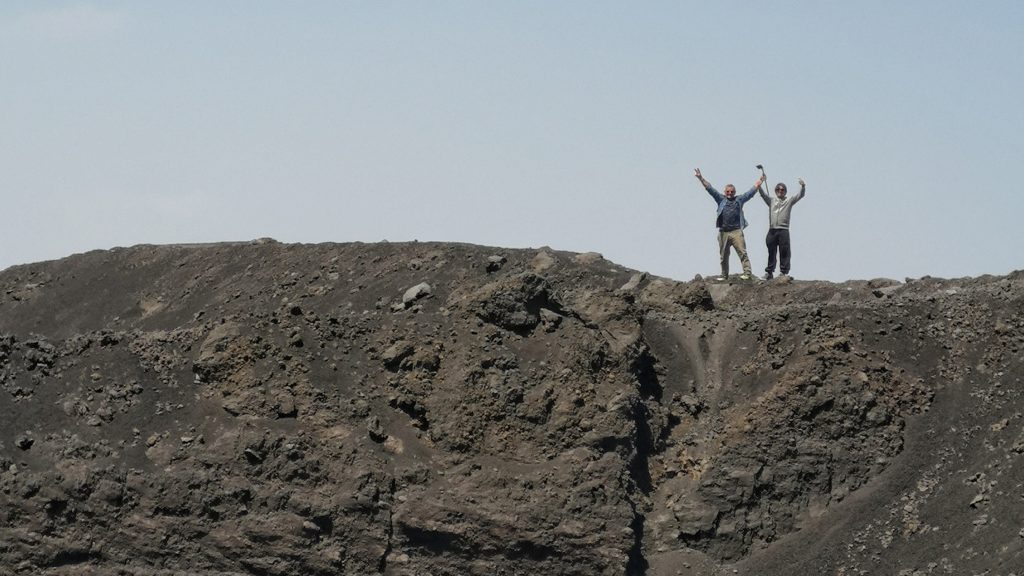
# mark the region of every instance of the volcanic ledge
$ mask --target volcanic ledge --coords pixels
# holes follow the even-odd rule
[[[814,575],[1024,574],[1024,403],[1021,384],[1024,341],[1024,272],[1001,277],[853,281],[679,282],[626,269],[595,254],[428,243],[290,245],[262,239],[254,242],[121,248],[6,269],[0,280],[0,574],[237,575]]]

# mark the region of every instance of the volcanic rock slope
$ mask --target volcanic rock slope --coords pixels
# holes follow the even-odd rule
[[[637,273],[590,254],[423,243],[287,245],[268,240],[248,243],[115,249],[7,269],[0,278],[0,574],[501,575],[823,575],[1024,574],[1024,402],[1021,397],[1024,274],[956,280],[724,283],[678,282]]]

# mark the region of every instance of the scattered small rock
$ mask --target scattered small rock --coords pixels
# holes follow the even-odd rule
[[[619,288],[620,291],[627,292],[632,292],[637,290],[642,282],[647,279],[648,274],[645,272],[633,274],[628,282]]]
[[[542,308],[539,314],[542,325],[545,331],[552,332],[558,328],[563,318],[561,315],[546,308]]]
[[[544,249],[535,255],[531,262],[531,268],[536,272],[543,272],[553,267],[557,262],[554,256]]]
[[[496,272],[502,268],[507,261],[506,256],[497,255],[493,255],[488,258],[488,262],[486,267],[486,271],[490,273]]]
[[[418,300],[432,296],[432,288],[429,283],[423,282],[412,287],[406,290],[402,298],[403,305],[407,308],[413,305]]]
[[[586,265],[592,264],[600,261],[604,260],[604,256],[599,253],[595,252],[587,252],[575,255],[573,259],[576,263]]]
[[[244,450],[243,454],[247,461],[252,464],[256,464],[260,463],[264,461],[265,456],[253,448],[249,447]]]
[[[369,438],[374,441],[379,443],[385,441],[388,436],[378,416],[372,415],[366,419],[366,427]]]

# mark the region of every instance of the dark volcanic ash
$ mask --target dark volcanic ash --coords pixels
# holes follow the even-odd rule
[[[7,269],[0,280],[0,574],[515,575],[824,575],[1024,574],[1024,402],[1021,398],[1024,275],[951,280],[727,283],[678,282],[634,272],[591,254],[426,243],[289,245],[261,240],[253,243],[120,248]]]

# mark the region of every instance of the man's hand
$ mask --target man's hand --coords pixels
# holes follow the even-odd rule
[[[696,168],[694,172],[695,177],[701,180],[703,180],[703,178],[701,172],[699,168]]]
[[[763,183],[764,183],[765,179],[764,175],[760,175],[755,183],[755,187],[760,188]]]
[[[800,184],[801,188],[805,187],[805,183],[803,179],[802,178],[798,178],[798,183]]]

